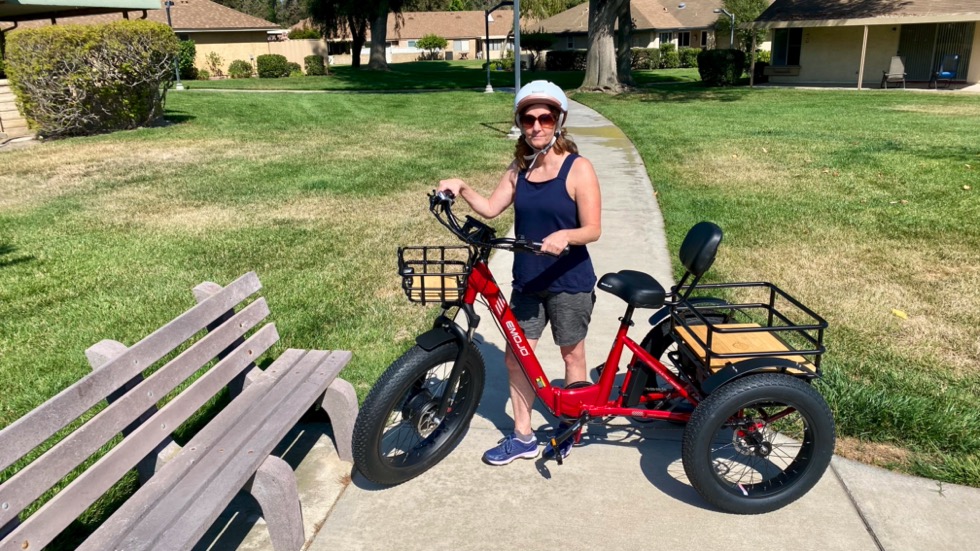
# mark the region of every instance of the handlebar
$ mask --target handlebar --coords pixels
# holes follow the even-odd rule
[[[560,257],[567,255],[570,250],[567,246],[560,254],[556,255],[542,250],[543,243],[529,240],[521,236],[514,238],[505,237],[501,238],[495,237],[495,230],[482,222],[475,219],[470,216],[466,216],[465,221],[461,226],[457,216],[453,213],[451,208],[455,200],[455,196],[447,191],[435,191],[429,195],[430,201],[430,210],[437,219],[458,238],[466,243],[480,247],[487,247],[518,252],[525,252]]]

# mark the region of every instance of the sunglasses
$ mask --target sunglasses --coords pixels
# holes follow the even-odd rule
[[[520,116],[520,123],[525,130],[529,130],[533,128],[536,122],[540,125],[542,129],[549,130],[554,128],[556,124],[556,119],[551,113],[546,113],[536,117],[529,114],[524,114]]]

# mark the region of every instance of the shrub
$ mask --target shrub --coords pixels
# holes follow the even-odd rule
[[[305,27],[304,28],[296,29],[291,30],[287,35],[289,39],[312,39],[316,40],[321,38],[320,32],[313,28]]]
[[[766,62],[757,61],[754,68],[754,74],[753,79],[755,83],[765,83],[769,82],[768,75],[765,74],[765,70],[770,64]]]
[[[631,69],[636,70],[649,70],[659,68],[660,58],[660,50],[649,48],[633,48],[631,51],[632,56]]]
[[[287,62],[287,67],[289,71],[288,76],[292,77],[295,76],[303,76],[302,68],[299,63],[293,62]]]
[[[701,50],[698,48],[683,47],[678,50],[680,67],[697,67],[697,57]]]
[[[121,20],[102,25],[60,25],[21,30],[8,36],[6,52],[7,70],[13,90],[29,125],[45,137],[80,135],[133,128],[151,123],[162,115],[166,90],[174,78],[174,63],[182,47],[171,29],[165,25],[148,21]]]
[[[5,67],[4,61],[2,57],[0,57],[0,79],[4,79],[6,78]]]
[[[698,56],[698,63],[699,73],[703,82],[709,86],[729,86],[737,84],[745,68],[745,54],[741,50],[729,49],[703,50]]]
[[[229,67],[229,76],[234,79],[249,78],[252,76],[253,70],[252,66],[249,61],[241,60],[234,60]]]
[[[587,54],[587,50],[556,50],[547,52],[545,65],[547,70],[567,71],[570,70],[584,70],[586,66]]]
[[[256,57],[256,67],[259,78],[280,78],[289,76],[290,71],[286,57],[279,54],[267,54]]]
[[[216,52],[211,51],[205,57],[209,72],[217,76],[222,76],[222,70],[224,62],[223,58]]]
[[[305,71],[307,76],[322,76],[326,74],[326,68],[323,57],[319,55],[309,55],[304,58]]]
[[[197,80],[209,80],[211,76],[210,72],[207,70],[201,69],[203,70],[199,70],[197,76]]]
[[[196,53],[196,48],[195,43],[191,40],[180,41],[180,50],[178,56],[178,66],[181,79],[190,80],[196,79],[198,70],[195,65]]]
[[[762,62],[767,64],[771,64],[771,59],[772,55],[771,51],[767,50],[756,50],[756,63]]]
[[[669,69],[680,67],[680,60],[679,55],[674,44],[670,43],[660,44],[659,52],[660,50],[660,68]]]
[[[416,43],[416,47],[428,51],[428,55],[427,59],[437,59],[436,54],[436,50],[440,50],[446,48],[449,42],[444,38],[434,34],[428,34],[421,37]]]

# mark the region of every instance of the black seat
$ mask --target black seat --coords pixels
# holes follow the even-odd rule
[[[622,270],[616,273],[605,274],[598,282],[598,288],[622,298],[631,306],[638,308],[658,308],[664,305],[666,293],[661,284],[651,276],[645,273],[631,270]]]

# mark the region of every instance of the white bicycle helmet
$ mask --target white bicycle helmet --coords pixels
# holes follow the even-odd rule
[[[540,103],[546,104],[558,108],[561,112],[557,126],[558,130],[563,126],[568,112],[568,99],[560,87],[548,81],[538,80],[529,83],[522,87],[515,96],[514,107],[514,113],[515,125],[519,125],[519,118],[522,111],[529,105]]]
[[[532,104],[544,104],[552,106],[560,110],[560,114],[556,125],[555,132],[548,145],[543,148],[538,149],[525,140],[534,151],[532,155],[525,156],[525,160],[530,160],[527,170],[531,169],[539,156],[549,150],[555,143],[566,120],[569,106],[567,97],[560,87],[548,81],[538,80],[529,83],[522,87],[515,96],[514,107],[514,120],[515,126],[520,127],[520,116],[523,110]]]

